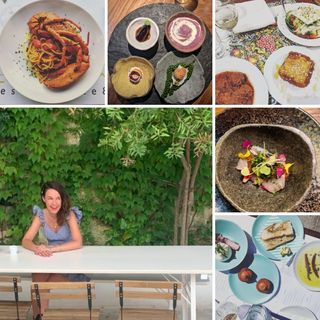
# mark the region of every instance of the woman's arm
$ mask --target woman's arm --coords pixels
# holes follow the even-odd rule
[[[43,256],[50,256],[53,254],[52,253],[46,246],[42,245],[36,245],[33,241],[33,240],[37,233],[41,225],[41,222],[38,216],[35,216],[31,225],[25,234],[22,240],[22,246],[27,249],[33,251],[35,254]]]
[[[51,252],[56,252],[72,250],[78,249],[82,247],[82,237],[77,219],[73,211],[72,212],[71,210],[70,215],[68,222],[70,228],[72,240],[63,244],[51,247]]]

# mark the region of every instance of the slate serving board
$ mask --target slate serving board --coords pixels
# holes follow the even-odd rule
[[[164,30],[166,22],[170,16],[180,11],[188,11],[181,6],[174,4],[150,4],[142,7],[132,12],[119,22],[115,28],[111,36],[108,47],[108,68],[110,75],[117,60],[133,55],[137,55],[147,59],[156,67],[157,62],[169,51],[175,51],[175,50],[166,39]],[[130,46],[126,39],[126,29],[130,22],[137,17],[148,17],[156,22],[159,28],[160,33],[157,45],[153,48],[145,52],[139,51]],[[198,58],[204,70],[205,84],[205,90],[212,79],[212,35],[206,26],[206,38],[201,48],[189,54],[185,54],[181,53],[182,56],[187,56],[193,54]],[[161,99],[154,86],[149,95],[145,96],[145,97],[121,101],[131,104],[165,104],[165,101]],[[191,104],[192,100],[188,103]]]
[[[216,119],[216,143],[223,134],[231,128],[237,125],[252,123],[277,124],[295,127],[303,132],[310,138],[314,148],[317,160],[316,167],[316,175],[312,181],[312,187],[309,193],[302,203],[292,211],[299,212],[316,212],[320,211],[320,127],[317,121],[314,119],[307,113],[300,109],[292,108],[231,108],[218,115]],[[233,212],[237,211],[222,195],[216,187],[215,199],[216,201],[216,212]]]

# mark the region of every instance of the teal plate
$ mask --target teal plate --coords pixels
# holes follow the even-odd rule
[[[248,241],[245,232],[236,224],[227,220],[222,220],[218,219],[215,223],[215,233],[219,233],[240,245],[239,251],[233,251],[232,257],[228,260],[223,262],[218,260],[215,260],[216,270],[221,271],[227,271],[232,269],[236,267],[241,264],[245,257],[247,253],[248,249]]]
[[[257,276],[257,281],[263,278],[265,278],[272,282],[273,286],[272,292],[267,294],[259,292],[256,288],[256,282],[250,283],[243,282],[239,280],[237,273],[229,273],[229,284],[232,291],[235,296],[239,299],[245,302],[252,304],[261,304],[266,302],[273,298],[277,294],[280,283],[280,275],[277,267],[272,261],[268,259],[263,256],[255,254],[253,261],[250,265],[246,266],[253,271]]]
[[[304,233],[304,228],[302,223],[298,216],[294,216],[286,215],[284,216],[261,216],[257,217],[253,225],[252,230],[252,235],[253,241],[258,251],[264,256],[270,259],[277,260],[288,260],[293,255],[283,257],[280,255],[280,251],[281,247],[286,246],[290,248],[294,255],[303,245]],[[295,239],[292,241],[278,247],[272,250],[266,250],[262,241],[260,238],[261,232],[268,226],[274,223],[277,223],[288,220],[292,223],[295,234]]]

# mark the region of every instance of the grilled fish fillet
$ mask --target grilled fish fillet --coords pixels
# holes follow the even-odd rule
[[[284,221],[280,223],[275,223],[265,228],[262,232],[260,237],[266,249],[267,250],[271,250],[279,246],[294,240],[295,236],[294,230],[290,221]]]

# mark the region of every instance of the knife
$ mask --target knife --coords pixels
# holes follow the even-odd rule
[[[276,319],[281,320],[292,320],[286,317],[275,313],[271,311],[270,312],[271,316]]]

